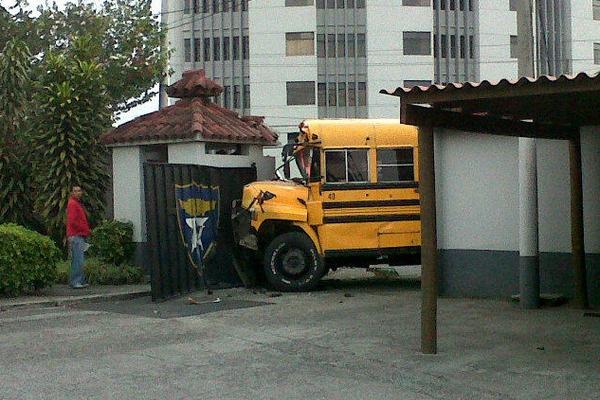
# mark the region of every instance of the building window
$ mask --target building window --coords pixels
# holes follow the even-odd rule
[[[247,147],[240,144],[224,143],[213,143],[207,142],[205,146],[205,154],[228,155],[247,155],[248,151]]]
[[[316,8],[319,9],[324,9],[325,7],[325,0],[316,0]]]
[[[191,60],[191,39],[187,38],[185,39],[184,40],[184,61],[186,62],[190,62]]]
[[[335,82],[331,82],[329,83],[328,84],[328,105],[331,106],[336,106],[337,104],[337,95],[336,84]]]
[[[286,82],[287,101],[287,105],[315,105],[315,81],[293,81],[291,82]]]
[[[465,0],[459,0],[459,7],[460,11],[464,11],[465,7],[464,8],[465,4]]]
[[[247,11],[248,9],[248,1],[250,0],[241,0],[241,7],[242,11]]]
[[[469,37],[469,58],[472,59],[474,58],[474,37],[475,36],[471,35]]]
[[[348,58],[352,58],[356,56],[355,45],[355,35],[351,33],[347,35],[347,48]]]
[[[285,5],[286,7],[303,6],[311,6],[315,3],[314,2],[313,0],[285,0]]]
[[[220,42],[220,38],[213,38],[213,60],[215,61],[219,61],[220,59],[220,53],[221,49]]]
[[[343,0],[337,0],[337,8],[340,9],[344,9],[345,7],[345,1]]]
[[[440,43],[441,51],[441,58],[447,58],[447,45],[448,47],[447,39],[447,35],[443,34],[441,36],[441,45]]]
[[[249,36],[243,36],[242,45],[242,55],[245,60],[249,59]]]
[[[403,32],[403,43],[404,55],[431,55],[431,32]]]
[[[204,61],[210,61],[211,52],[210,49],[210,38],[204,38],[203,43],[204,44],[203,55]]]
[[[219,12],[219,0],[212,0],[212,8],[213,14],[215,14]]]
[[[600,0],[593,0],[593,19],[596,20],[600,20]]]
[[[465,37],[466,36],[462,35],[460,37],[460,58],[463,59],[466,57],[466,44]]]
[[[366,57],[366,35],[361,33],[357,34],[356,33],[357,47],[357,57],[361,58]]]
[[[518,58],[518,36],[514,35],[511,35],[510,38],[510,58]]]
[[[222,11],[224,12],[228,12],[229,10],[229,5],[231,0],[222,0]]]
[[[204,13],[208,13],[210,12],[209,7],[209,1],[207,0],[202,0],[202,12]]]
[[[509,0],[509,10],[512,11],[517,11],[518,3],[519,1],[523,1],[521,0]]]
[[[326,56],[325,39],[325,35],[323,34],[318,34],[317,37],[317,55],[319,58],[323,58]]]
[[[364,182],[368,182],[369,176],[368,149],[349,149],[347,150],[331,150],[325,151],[326,173],[326,181],[333,183]]]
[[[350,9],[354,8],[355,6],[355,0],[347,0],[347,8]]]
[[[417,86],[429,87],[431,85],[431,81],[429,80],[404,80],[403,86],[406,88],[411,88]]]
[[[195,38],[194,41],[194,60],[195,62],[199,62],[201,61],[202,49],[201,50],[202,40],[199,38]]]
[[[346,107],[346,84],[344,83],[338,83],[338,105],[342,107]]]
[[[349,82],[348,85],[347,102],[348,106],[356,106],[356,86],[355,82]]]
[[[286,56],[307,56],[314,55],[314,32],[292,32],[290,33],[286,33]]]
[[[327,106],[326,88],[326,84],[324,83],[318,83],[317,89],[318,93],[317,92],[318,102],[318,106]]]
[[[455,0],[450,0],[449,9],[452,10],[456,10],[456,4]]]
[[[238,5],[238,1],[236,0],[231,2],[232,10],[233,12],[237,12],[239,8]]]
[[[356,0],[356,8],[365,8],[365,0]]]
[[[594,43],[594,64],[599,65],[600,65],[600,43]]]
[[[223,40],[223,60],[230,60],[230,38],[228,37],[224,37]]]
[[[450,38],[450,54],[451,58],[456,58],[457,54],[457,46],[456,35],[451,35]]]
[[[437,38],[438,38],[437,34],[434,34],[433,37],[433,47],[434,57],[439,57],[439,48]]]
[[[330,9],[334,9],[335,7],[335,0],[327,0],[327,8]]]
[[[402,5],[405,6],[418,6],[427,7],[431,5],[430,0],[402,0]]]
[[[413,148],[400,148],[398,149],[381,149],[377,150],[377,168],[378,182],[391,182],[414,181],[414,173]]]
[[[331,57],[331,58],[335,57],[335,45],[336,35],[334,34],[328,34],[327,37],[327,57]]]
[[[240,37],[238,36],[234,36],[233,39],[233,59],[235,60],[239,60],[240,52]]]
[[[238,109],[240,108],[240,86],[238,85],[234,85],[233,88],[233,108]]]
[[[367,82],[358,82],[358,88],[357,105],[360,106],[366,106],[367,102],[366,83]]]
[[[243,105],[245,109],[249,109],[251,107],[250,98],[250,86],[249,84],[245,84],[243,90],[244,90],[243,97]]]
[[[191,5],[191,1],[189,0],[184,0],[184,6],[183,10],[184,14],[190,14]]]
[[[225,108],[230,108],[231,106],[231,101],[230,86],[224,86],[223,97],[223,104]]]
[[[337,56],[341,58],[345,57],[345,34],[342,33],[337,35]]]

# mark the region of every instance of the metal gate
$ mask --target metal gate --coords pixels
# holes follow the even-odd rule
[[[231,205],[233,200],[241,198],[243,186],[256,180],[256,168],[218,168],[194,165],[149,163],[144,165],[144,186],[145,190],[146,222],[148,237],[148,255],[151,273],[151,291],[153,300],[164,299],[203,288],[207,285],[211,288],[221,288],[241,285],[241,281],[235,270],[233,262],[233,237],[231,223]]]

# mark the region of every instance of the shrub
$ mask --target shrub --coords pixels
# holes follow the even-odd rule
[[[135,244],[133,241],[133,224],[129,222],[113,221],[103,221],[97,227],[93,229],[90,240],[90,255],[98,258],[107,263],[118,265],[125,263],[131,260],[135,249]]]
[[[36,290],[51,285],[55,280],[57,263],[60,259],[60,252],[52,240],[47,237],[15,224],[0,225],[0,294],[12,296],[16,296],[28,290]]]
[[[129,284],[144,283],[145,279],[143,271],[139,268],[128,264],[116,265],[104,262],[97,258],[90,258],[85,260],[84,271],[87,282],[94,285],[116,285]],[[58,283],[68,284],[70,265],[70,261],[63,261],[58,264],[57,279]]]

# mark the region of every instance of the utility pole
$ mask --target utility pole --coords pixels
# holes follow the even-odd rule
[[[540,303],[539,247],[538,218],[537,165],[536,140],[532,138],[519,138],[519,282],[521,307],[527,309],[538,308]],[[536,77],[534,53],[533,18],[533,0],[523,0],[517,3],[517,29],[519,53],[518,62],[518,70],[519,76]]]
[[[166,78],[169,68],[168,61],[165,72],[165,76],[159,84],[159,110],[164,108],[168,106],[168,97],[166,91]],[[168,0],[161,0],[161,14],[160,19],[162,27],[163,30],[167,25],[168,21]],[[167,40],[166,36],[162,39],[161,48],[162,52],[167,46]]]

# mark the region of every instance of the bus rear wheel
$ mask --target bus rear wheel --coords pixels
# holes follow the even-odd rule
[[[265,276],[270,285],[278,290],[291,292],[296,291],[307,291],[313,289],[324,274],[326,267],[321,257],[309,237],[303,233],[297,232],[290,232],[278,236],[268,245],[265,251],[263,264],[264,268]]]

